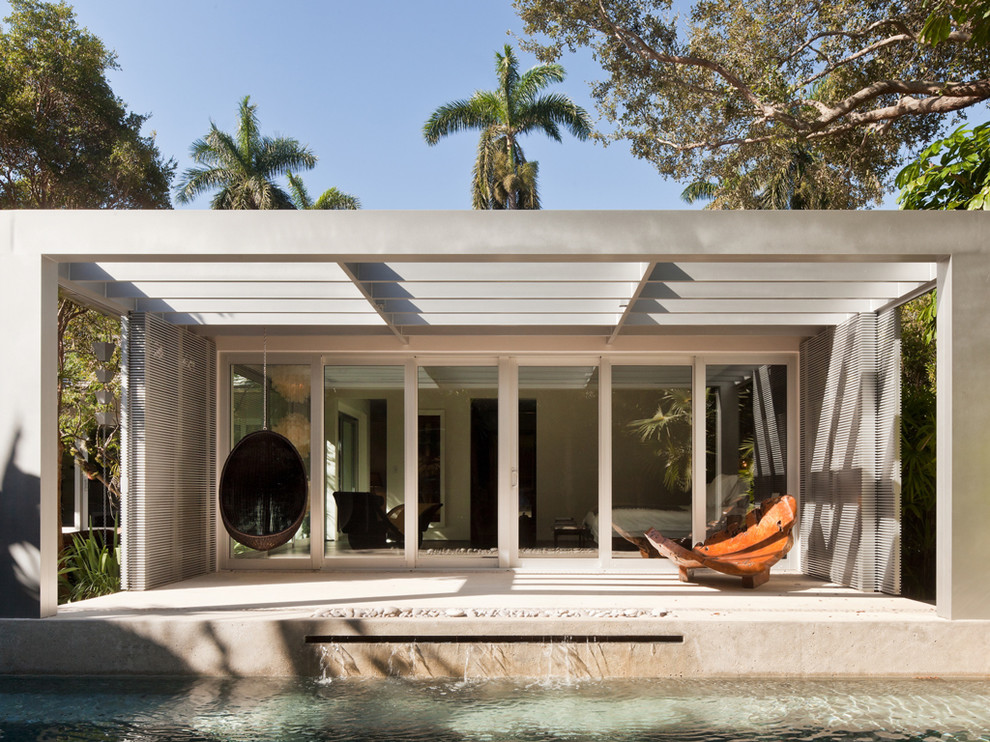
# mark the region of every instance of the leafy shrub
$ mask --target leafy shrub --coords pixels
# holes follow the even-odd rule
[[[936,450],[935,295],[929,293],[903,306],[901,312],[902,334],[902,402],[901,425],[902,449],[902,592],[905,596],[930,601],[935,598]]]
[[[120,590],[120,549],[116,528],[114,528],[111,545],[91,529],[84,535],[73,536],[70,543],[63,552],[60,559],[59,580],[59,588],[60,602],[74,602],[113,593]]]

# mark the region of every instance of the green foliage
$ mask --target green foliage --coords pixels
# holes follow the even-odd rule
[[[626,426],[637,434],[642,442],[655,441],[657,445],[655,453],[661,460],[664,467],[664,483],[668,490],[690,492],[692,479],[692,405],[690,389],[673,388],[665,390],[652,417],[630,421]]]
[[[59,581],[60,602],[74,602],[120,591],[120,547],[116,529],[113,529],[112,543],[108,544],[91,530],[85,535],[73,536],[70,543],[60,556]]]
[[[106,73],[117,68],[116,57],[97,37],[78,27],[73,11],[67,4],[27,0],[11,0],[12,11],[0,33],[0,205],[4,208],[170,208],[169,189],[176,166],[174,160],[163,161],[152,137],[142,137],[140,130],[148,117],[128,112],[123,102],[113,94]]]
[[[739,173],[731,179],[718,183],[707,181],[695,181],[687,186],[681,194],[681,199],[690,204],[700,201],[710,201],[710,209],[743,209],[776,210],[848,208],[854,204],[844,203],[834,204],[831,199],[841,197],[822,188],[828,180],[820,177],[820,171],[829,167],[819,153],[803,143],[793,143],[788,146],[790,158],[773,159],[779,169],[773,170],[762,169],[759,176],[764,180],[757,180],[755,173]]]
[[[256,105],[250,104],[250,97],[246,96],[240,101],[237,133],[233,135],[220,131],[212,121],[207,135],[193,143],[190,150],[193,161],[204,166],[187,169],[183,175],[176,193],[178,203],[188,203],[202,193],[218,190],[211,202],[211,208],[239,210],[270,209],[291,209],[296,208],[289,194],[274,182],[275,178],[300,169],[312,169],[318,160],[308,148],[303,146],[295,139],[283,137],[272,138],[260,134]]]
[[[903,149],[933,140],[953,113],[990,98],[989,51],[954,32],[936,47],[918,41],[929,12],[923,0],[838,0],[824,4],[815,0],[695,0],[682,18],[675,15],[671,0],[513,0],[531,39],[523,45],[547,61],[556,60],[565,48],[590,47],[603,68],[602,79],[592,84],[592,95],[612,129],[595,135],[603,141],[627,140],[634,155],[652,162],[662,175],[681,181],[715,183],[732,208],[748,205],[793,158],[793,145],[802,144],[816,164],[808,171],[815,190],[831,208],[849,208],[881,202]]]
[[[495,54],[498,89],[490,91],[477,91],[470,99],[451,102],[438,107],[424,125],[423,134],[428,144],[435,145],[442,137],[464,130],[481,131],[472,180],[472,202],[475,209],[491,209],[540,208],[536,182],[538,171],[537,164],[527,162],[517,139],[524,134],[541,132],[559,143],[562,127],[581,140],[587,139],[592,130],[587,113],[566,96],[554,93],[539,95],[549,85],[564,81],[565,73],[560,64],[541,64],[520,75],[517,59],[511,45],[505,45],[503,52]]]
[[[935,592],[936,458],[936,407],[935,334],[936,308],[935,295],[933,291],[901,307],[902,343],[902,378],[901,433],[902,487],[901,493],[902,591],[907,596],[923,600],[933,600]]]
[[[356,210],[361,208],[360,200],[355,196],[345,193],[334,187],[327,189],[314,202],[311,198],[301,179],[290,172],[287,175],[292,202],[295,208],[301,210]]]
[[[917,160],[905,167],[896,178],[896,184],[901,190],[897,200],[903,209],[990,210],[990,122],[968,129],[962,126],[948,137],[934,142],[921,152]]]
[[[92,353],[93,341],[108,341],[120,344],[120,320],[76,304],[66,297],[60,297],[58,312],[58,340],[57,355],[59,383],[57,393],[59,437],[60,449],[70,451],[88,478],[100,481],[115,498],[120,496],[120,446],[119,427],[99,429],[96,422],[96,412],[103,407],[97,404],[96,391],[106,389],[115,400],[120,398],[120,357],[119,346],[107,367],[113,373],[112,380],[104,385],[97,380],[96,372],[104,367]]]
[[[947,41],[953,33],[970,35],[969,41],[970,45],[987,46],[990,42],[990,0],[939,0],[926,20],[921,33],[922,42],[935,45]]]

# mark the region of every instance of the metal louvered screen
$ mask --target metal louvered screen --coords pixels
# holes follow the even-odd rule
[[[862,590],[897,594],[900,590],[899,510],[900,454],[899,443],[900,383],[899,328],[895,310],[881,314],[862,314],[801,344],[801,480],[802,490],[800,526],[804,572]]]
[[[124,321],[123,404],[122,427],[124,536],[122,546],[122,587],[134,590],[148,589],[216,570],[215,485],[215,348],[209,341],[151,315],[134,312]]]
[[[877,465],[876,562],[878,591],[891,594],[901,594],[901,371],[900,314],[899,309],[893,308],[879,314],[877,324],[877,436],[876,447]]]

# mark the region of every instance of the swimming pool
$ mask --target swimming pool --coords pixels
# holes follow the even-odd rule
[[[32,740],[208,740],[212,742],[267,740],[402,740],[410,742],[596,740],[627,742],[790,740],[805,742],[832,740],[876,741],[913,740],[920,742],[990,740],[990,681],[856,679],[771,681],[688,679],[683,680],[546,682],[369,680],[109,678],[33,678],[0,677],[0,741],[13,742]]]

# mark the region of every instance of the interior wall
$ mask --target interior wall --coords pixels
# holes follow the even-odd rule
[[[598,506],[598,394],[586,395],[571,389],[558,390],[527,390],[520,392],[520,397],[535,399],[537,413],[537,441],[536,538],[545,541],[551,539],[554,518],[571,516],[578,523],[582,522],[586,514]]]

